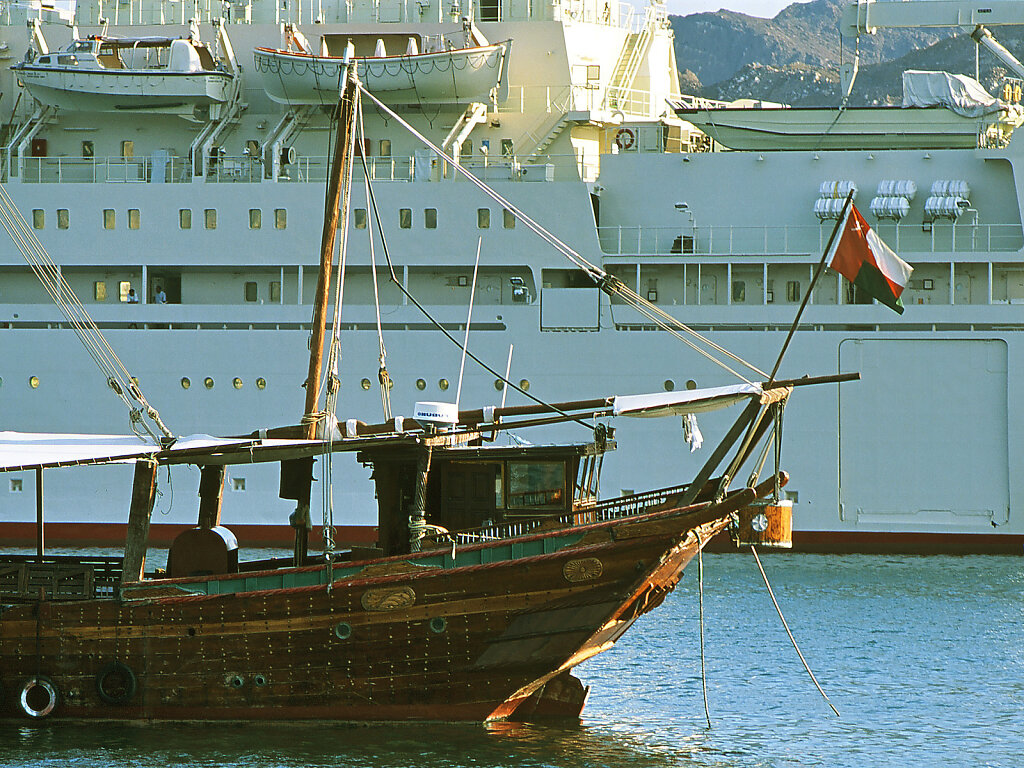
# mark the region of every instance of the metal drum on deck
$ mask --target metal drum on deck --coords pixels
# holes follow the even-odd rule
[[[762,548],[790,549],[792,545],[792,501],[788,500],[773,501],[766,499],[759,499],[749,506],[739,510],[739,524],[737,542],[739,546],[755,545]]]

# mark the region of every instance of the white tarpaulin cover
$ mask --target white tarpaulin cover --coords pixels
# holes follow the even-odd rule
[[[637,395],[617,396],[612,399],[613,416],[661,417],[673,414],[693,414],[717,410],[730,406],[738,401],[762,396],[762,387],[757,384],[740,384],[722,387]]]
[[[315,440],[297,440],[218,438],[207,435],[192,435],[179,438],[167,449],[136,436],[67,434],[53,433],[25,433],[0,431],[0,471],[4,471],[128,461],[153,455],[163,463],[242,463],[281,459],[281,454],[310,455],[323,451],[324,442]]]
[[[977,117],[1001,110],[1005,105],[993,96],[976,80],[967,76],[938,71],[922,71],[908,70],[903,72],[904,107],[921,107],[944,106],[965,117]]]

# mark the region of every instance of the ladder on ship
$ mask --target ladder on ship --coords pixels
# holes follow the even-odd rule
[[[630,93],[641,66],[649,51],[656,31],[667,22],[667,10],[663,2],[653,2],[646,8],[644,23],[639,31],[628,33],[606,91],[605,104],[606,108],[628,111],[631,100]]]

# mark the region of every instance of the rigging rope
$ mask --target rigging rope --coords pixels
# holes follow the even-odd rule
[[[139,426],[158,444],[161,439],[144,420],[143,416],[148,417],[164,437],[175,437],[161,419],[158,413],[147,401],[137,383],[118,357],[62,274],[61,268],[54,262],[20,213],[4,187],[0,184],[0,221],[51,298],[60,309],[101,372],[105,376],[109,387],[129,409],[131,428],[139,437]]]
[[[705,651],[704,626],[704,609],[703,588],[704,580],[703,573],[702,554],[704,543],[699,534],[695,530],[698,540],[698,576],[699,598],[700,644],[701,668],[702,685],[704,709],[706,717],[708,730],[712,728],[709,711],[706,678]]]
[[[430,140],[360,84],[360,91],[370,98],[378,108],[395,119],[413,135],[438,155],[450,163],[485,194],[509,211],[532,231],[577,267],[586,272],[596,285],[610,295],[614,293],[657,325],[711,361],[720,366],[746,383],[752,383],[745,377],[714,356],[708,349],[712,350],[741,365],[758,375],[767,378],[765,372],[706,337],[628,288],[623,282],[599,268],[543,227],[508,200],[476,177],[450,155]],[[686,333],[708,348],[706,349],[682,334]]]

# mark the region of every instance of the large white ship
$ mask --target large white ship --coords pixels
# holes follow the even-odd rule
[[[1012,119],[977,118],[965,147],[961,120],[954,144],[880,140],[868,149],[844,142],[790,149],[770,135],[753,148],[728,152],[677,115],[678,76],[664,4],[640,12],[603,0],[334,0],[230,3],[121,0],[77,3],[74,28],[53,9],[8,3],[0,19],[2,183],[62,272],[176,435],[204,429],[227,435],[295,421],[302,406],[302,345],[309,334],[333,104],[283,104],[268,95],[255,48],[283,48],[298,33],[318,55],[341,55],[350,40],[361,57],[402,59],[441,38],[439,51],[509,40],[490,94],[405,97],[396,111],[512,202],[652,302],[761,367],[770,370],[832,228],[829,196],[854,184],[870,224],[915,268],[903,316],[864,301],[833,273],[819,281],[779,376],[860,371],[863,381],[808,391],[789,409],[782,466],[791,473],[795,549],[837,551],[1020,552],[1024,541],[1024,488],[1013,470],[1024,453],[1020,424],[1024,273],[1019,167],[1024,139],[1013,135]],[[366,108],[364,146],[398,279],[449,329],[464,330],[478,237],[483,241],[469,346],[502,371],[512,346],[511,378],[547,401],[733,383],[735,378],[604,294],[557,253],[379,110]],[[125,433],[128,417],[18,252],[0,245],[0,430]],[[355,182],[345,295],[341,411],[372,423],[381,419],[378,324],[368,234],[374,224],[359,180]],[[387,279],[377,243],[381,322],[396,413],[424,400],[454,400],[461,354]],[[45,474],[44,501],[49,542],[121,539],[125,510],[104,507],[101,486],[131,483],[131,466]],[[643,466],[606,466],[602,496],[677,482],[705,461],[700,451],[691,455],[679,429],[654,423],[621,435]],[[290,503],[278,498],[278,476],[254,466],[230,470],[222,517],[244,545],[289,540]],[[367,469],[335,460],[335,517],[343,540],[373,540],[374,501],[363,493]],[[199,473],[183,468],[161,477],[152,536],[163,540],[193,521]],[[27,541],[35,536],[37,474],[11,472],[0,489],[0,539]],[[62,88],[76,97],[45,104],[54,75],[33,92],[25,73],[86,62],[129,72],[95,100],[70,78]],[[494,375],[467,366],[463,402],[500,402]],[[175,72],[191,73],[191,100],[162,95],[159,109],[146,109],[146,88],[169,88]],[[897,199],[867,214],[874,196]]]

